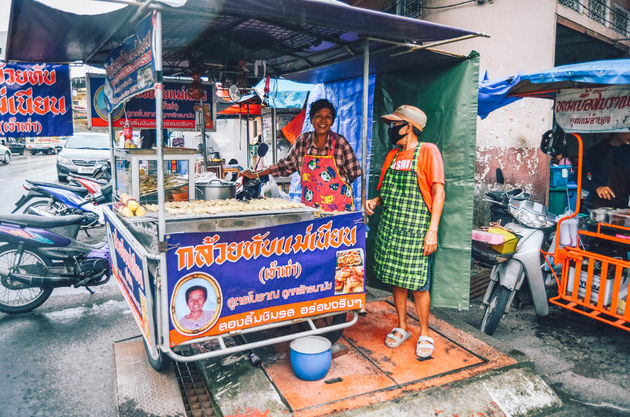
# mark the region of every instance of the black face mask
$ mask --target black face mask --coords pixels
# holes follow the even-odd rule
[[[400,131],[408,124],[404,123],[403,124],[397,125],[391,124],[388,130],[388,134],[390,141],[392,145],[396,145],[398,141],[402,139],[407,135],[405,134],[401,134]]]

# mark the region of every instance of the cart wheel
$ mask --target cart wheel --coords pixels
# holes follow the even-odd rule
[[[332,325],[341,324],[345,322],[347,318],[345,311],[344,313],[322,319],[322,320],[326,320],[327,324]],[[332,344],[336,343],[341,337],[343,333],[344,329],[332,331],[331,332],[323,334],[323,336],[330,340]]]
[[[153,368],[157,371],[163,371],[169,368],[171,364],[172,360],[170,357],[158,349],[156,357],[152,357],[151,351],[145,339],[143,337],[143,341],[147,358],[148,361]]]

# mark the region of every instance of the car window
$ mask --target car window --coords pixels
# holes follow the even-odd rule
[[[75,135],[68,139],[65,145],[66,148],[75,149],[110,149],[110,143],[109,136],[105,135]]]

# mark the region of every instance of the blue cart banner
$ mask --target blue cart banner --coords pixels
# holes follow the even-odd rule
[[[67,136],[73,135],[73,123],[70,78],[70,73],[68,65],[13,63],[0,62],[0,136],[9,137]]]
[[[365,227],[361,213],[350,213],[264,228],[224,232],[182,233],[166,235],[169,248],[166,256],[167,266],[171,347],[195,338],[220,334],[270,323],[333,312],[359,309],[365,305],[364,263],[365,259]]]
[[[155,83],[155,67],[153,47],[154,43],[153,35],[154,24],[153,15],[149,15],[138,24],[135,34],[125,39],[120,46],[116,47],[105,60],[104,67],[106,71],[106,81],[104,90],[108,108],[110,112],[120,105],[124,100],[139,93],[153,88]]]
[[[139,327],[147,341],[151,344],[151,333],[152,313],[150,313],[152,307],[151,300],[147,300],[147,292],[151,290],[147,286],[147,261],[145,256],[139,254],[125,237],[123,233],[106,214],[105,219],[106,230],[109,246],[112,272],[118,283],[122,293],[128,304]]]
[[[163,92],[163,127],[168,129],[185,130],[195,130],[195,106],[199,105],[199,100],[192,99],[188,92],[189,82],[173,81],[165,81]],[[127,119],[133,128],[147,129],[155,129],[155,103],[154,90],[150,89],[131,98],[123,105],[119,106],[112,114],[114,127],[123,127]],[[86,78],[89,102],[88,109],[88,122],[91,127],[107,127],[109,111],[104,93],[105,83],[105,77],[91,75]],[[214,114],[213,107],[213,85],[204,85],[204,95],[203,99],[208,107],[205,117],[206,121],[212,122]]]

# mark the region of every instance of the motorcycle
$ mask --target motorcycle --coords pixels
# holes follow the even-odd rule
[[[555,240],[554,227],[556,223],[554,214],[547,211],[544,205],[536,203],[519,189],[506,192],[487,192],[489,202],[500,207],[494,213],[505,213],[512,220],[502,227],[518,238],[514,251],[510,253],[499,253],[482,242],[473,240],[473,257],[487,266],[492,266],[489,285],[483,298],[483,303],[486,307],[480,327],[483,332],[492,335],[496,329],[504,313],[508,312],[515,296],[526,281],[537,316],[544,317],[548,315],[549,309],[547,291],[555,282],[550,276],[548,265],[541,253],[544,244],[553,247]]]
[[[21,210],[24,213],[34,214],[42,216],[62,216],[72,214],[82,215],[82,226],[83,230],[103,225],[104,221],[102,210],[93,197],[97,194],[90,194],[89,188],[68,185],[35,181],[27,180],[27,185],[24,186],[28,193],[23,195],[16,203],[12,215]],[[112,197],[112,189],[111,184],[100,188],[98,192],[102,195],[106,202],[110,202]]]
[[[84,219],[82,215],[73,215],[57,217],[45,217],[30,214],[22,215],[8,214],[0,216],[0,311],[11,314],[28,312],[42,305],[50,296],[54,288],[63,287],[84,287],[92,294],[90,287],[106,284],[110,277],[109,249],[106,242],[94,245],[83,243],[76,239]],[[107,200],[103,193],[97,193],[91,198],[98,202],[102,203]]]

